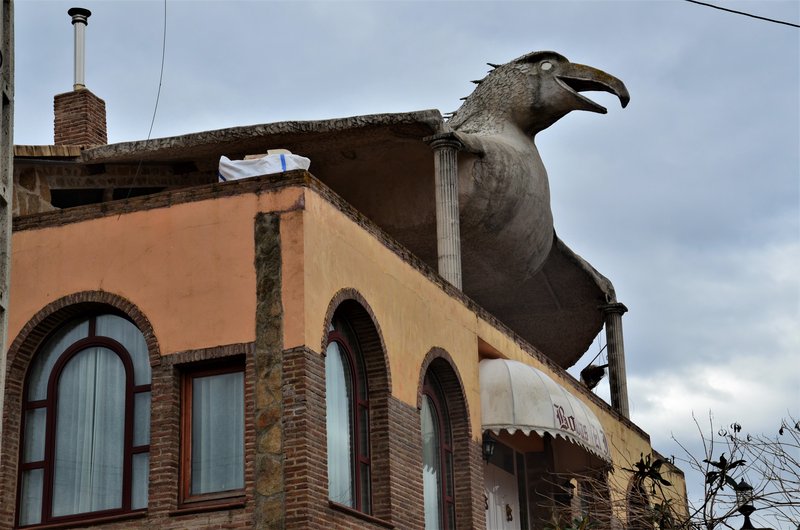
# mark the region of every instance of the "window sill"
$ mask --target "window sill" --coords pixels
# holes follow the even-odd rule
[[[52,522],[45,524],[38,524],[19,527],[18,528],[35,530],[56,529],[62,529],[76,527],[82,527],[95,525],[103,523],[108,523],[120,521],[137,519],[146,517],[148,511],[144,510],[134,512],[86,518],[74,519],[67,521]]]
[[[214,501],[200,501],[189,503],[182,504],[178,509],[168,512],[170,516],[174,516],[214,511],[236,509],[245,507],[246,503],[245,495],[237,497],[229,498]]]
[[[387,521],[359,511],[347,506],[329,500],[329,507],[333,509],[363,520],[383,527],[389,529],[393,529],[395,528],[393,524]]]

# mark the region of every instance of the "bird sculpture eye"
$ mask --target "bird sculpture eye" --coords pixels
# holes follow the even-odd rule
[[[546,62],[542,62],[540,66],[543,71],[547,71],[552,69],[553,66],[552,63],[545,61]]]

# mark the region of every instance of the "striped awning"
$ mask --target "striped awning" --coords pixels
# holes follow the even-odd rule
[[[601,424],[593,412],[580,400],[542,371],[517,361],[498,359],[487,359],[480,362],[480,373],[482,428],[498,434],[504,430],[512,434],[519,430],[529,436],[533,431],[541,436],[547,433],[555,437],[559,436],[579,445],[607,462],[611,461],[607,439]]]

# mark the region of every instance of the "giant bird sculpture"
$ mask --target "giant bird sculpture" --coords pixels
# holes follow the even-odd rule
[[[630,97],[624,84],[614,77],[594,68],[569,62],[564,56],[547,50],[528,54],[493,69],[449,120],[448,124],[473,157],[461,157],[459,168],[459,191],[461,228],[463,236],[463,290],[480,302],[488,296],[495,297],[499,291],[515,290],[541,270],[555,241],[550,203],[548,176],[534,141],[535,136],[573,110],[607,113],[605,108],[582,95],[580,91],[601,90],[616,94],[625,108]]]
[[[555,52],[534,52],[493,68],[448,121],[436,110],[365,116],[310,122],[287,122],[241,127],[140,143],[111,145],[83,151],[82,158],[86,163],[154,162],[179,163],[206,173],[214,183],[220,154],[233,159],[281,146],[311,159],[312,174],[433,269],[437,267],[436,211],[434,185],[434,155],[424,138],[445,133],[457,136],[465,148],[458,154],[463,292],[560,366],[571,366],[581,357],[603,325],[602,305],[616,301],[612,284],[555,236],[551,211],[548,177],[534,141],[536,135],[573,110],[606,113],[606,109],[580,94],[595,89],[616,94],[624,107],[630,99],[623,82],[599,70],[570,62]],[[182,185],[180,173],[175,185]]]

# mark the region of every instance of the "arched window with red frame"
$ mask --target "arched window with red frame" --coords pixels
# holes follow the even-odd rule
[[[336,313],[329,329],[325,363],[326,381],[326,412],[329,501],[369,514],[372,510],[371,489],[369,423],[369,394],[364,362],[357,338],[348,321]]]
[[[423,457],[423,483],[425,526],[426,530],[448,530],[455,529],[456,518],[455,513],[455,496],[453,474],[453,444],[449,413],[444,392],[435,374],[429,371],[425,376],[421,404],[421,426]]]
[[[38,350],[27,373],[24,390],[18,493],[17,526],[26,526],[65,523],[144,510],[147,506],[149,458],[151,374],[147,344],[142,333],[131,321],[117,314],[98,314],[72,320],[54,331]]]

